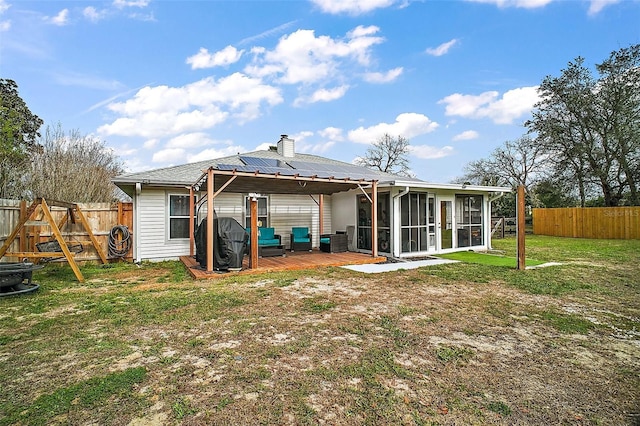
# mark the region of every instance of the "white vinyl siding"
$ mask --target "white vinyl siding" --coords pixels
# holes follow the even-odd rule
[[[313,199],[307,195],[298,195],[274,194],[269,196],[269,208],[270,226],[275,228],[275,233],[281,235],[283,244],[286,248],[290,248],[290,235],[292,227],[308,227],[313,236],[312,247],[319,247],[319,217],[318,196],[314,194]],[[324,195],[324,208],[325,232],[329,232],[327,224],[331,224],[331,197]]]
[[[168,238],[168,212],[167,203],[168,198],[166,190],[144,189],[138,197],[138,207],[140,211],[139,221],[138,225],[139,229],[135,230],[135,235],[137,236],[138,252],[139,258],[143,260],[157,260],[176,259],[180,256],[189,254],[189,239],[183,239],[170,241]],[[173,194],[179,194],[179,191],[169,191]],[[188,191],[184,193],[188,196]]]
[[[242,194],[232,193],[222,193],[214,199],[214,209],[218,217],[232,217],[242,225],[243,221],[243,198]],[[207,206],[206,200],[196,215],[198,224],[207,216]],[[198,195],[198,199],[206,197],[206,192],[203,192]]]

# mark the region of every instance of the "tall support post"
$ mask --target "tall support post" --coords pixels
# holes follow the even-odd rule
[[[378,221],[378,215],[377,208],[378,204],[377,202],[378,198],[377,189],[377,181],[373,180],[372,183],[372,199],[371,197],[372,205],[372,224],[371,228],[372,230],[372,239],[371,237],[372,245],[372,256],[377,258],[378,254],[378,227],[377,229]]]
[[[189,224],[189,239],[190,243],[189,246],[190,252],[190,256],[192,257],[194,256],[195,248],[194,234],[195,232],[195,224],[194,226],[195,217],[194,192],[193,187],[189,187],[189,215],[190,219]]]
[[[525,251],[525,189],[523,185],[519,185],[517,189],[517,260],[517,270],[523,270],[526,268]]]
[[[214,200],[213,196],[214,190],[214,171],[210,168],[207,173],[207,245],[206,243],[207,251],[207,272],[213,272],[214,266],[214,244],[215,246],[214,237]]]
[[[258,202],[255,197],[251,197],[250,202],[250,227],[251,231],[250,238],[250,250],[249,265],[249,269],[256,269],[258,266]]]
[[[323,194],[319,194],[319,204],[318,202],[319,208],[319,234],[320,236],[325,233],[324,232],[324,196]]]

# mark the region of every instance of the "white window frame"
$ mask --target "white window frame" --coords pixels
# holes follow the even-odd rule
[[[182,242],[191,239],[187,232],[187,237],[171,237],[171,221],[174,219],[189,219],[190,215],[171,215],[171,201],[172,197],[183,197],[189,200],[189,193],[167,193],[166,216],[167,217],[166,224],[166,241],[173,241]],[[197,201],[197,195],[194,194],[194,206]],[[195,220],[195,216],[190,219]]]
[[[259,195],[254,198],[259,199],[266,199],[266,213],[263,215],[261,215],[258,209],[258,219],[263,218],[265,223],[259,224],[259,227],[269,227],[270,219],[270,197],[267,195]],[[251,214],[248,204],[247,206],[248,200],[254,197],[250,195],[245,195],[244,197],[243,220],[246,228],[250,228],[250,214]]]

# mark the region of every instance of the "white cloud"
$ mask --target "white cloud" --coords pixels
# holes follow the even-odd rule
[[[416,157],[422,159],[436,159],[445,157],[453,154],[454,148],[450,146],[446,146],[439,148],[431,146],[425,145],[409,145],[408,149],[411,154]]]
[[[344,139],[343,133],[342,129],[334,127],[328,127],[318,132],[323,138],[329,139],[333,141],[343,141]]]
[[[468,130],[454,136],[452,139],[454,141],[470,140],[475,139],[479,137],[479,133],[476,131],[472,130]]]
[[[166,148],[192,148],[210,145],[215,144],[214,140],[210,138],[208,134],[201,132],[195,132],[193,133],[188,133],[182,134],[170,139],[166,144]]]
[[[510,90],[504,93],[502,98],[498,98],[499,94],[497,91],[493,91],[485,92],[479,95],[465,95],[457,93],[446,97],[439,101],[438,103],[446,105],[444,113],[448,116],[459,116],[469,118],[488,118],[492,120],[497,124],[510,124],[516,119],[530,112],[539,98],[537,85]]]
[[[274,144],[270,142],[264,142],[255,147],[252,151],[262,151],[269,150],[271,146],[275,145]]]
[[[336,140],[332,140],[316,142],[307,141],[308,138],[314,136],[314,132],[310,131],[303,131],[290,136],[292,138],[296,141],[296,152],[310,153],[315,154],[322,154],[328,152],[336,144]],[[339,129],[332,128],[328,128],[317,133],[324,138],[332,139],[332,136],[336,135],[333,130],[328,129],[334,129],[340,131]]]
[[[536,8],[543,7],[555,0],[468,0],[466,1],[481,3],[492,4],[497,6],[500,8],[512,7],[521,8],[532,9]]]
[[[323,141],[323,142],[311,144],[312,143],[304,144],[300,147],[300,151],[305,153],[309,153],[319,155],[321,155],[333,150],[336,145],[337,141]]]
[[[592,16],[598,14],[601,10],[610,5],[612,5],[617,3],[621,0],[591,0],[590,5],[588,11],[588,15]]]
[[[120,116],[110,124],[106,124],[97,129],[100,133],[108,135],[139,136],[147,138],[168,137],[185,132],[196,132],[213,127],[232,116],[242,122],[256,118],[261,114],[261,108],[264,104],[275,105],[283,101],[279,89],[262,83],[260,79],[256,79],[238,73],[216,80],[211,77],[180,87],[157,86],[141,88],[129,101],[110,103],[107,108]]]
[[[152,158],[152,162],[159,163],[181,164],[185,162],[186,154],[186,150],[179,148],[169,148],[157,152],[153,154]]]
[[[1,14],[8,10],[11,6],[12,5],[8,4],[5,0],[0,0],[0,14]]]
[[[385,73],[377,72],[373,72],[365,73],[364,80],[370,83],[386,83],[391,82],[397,79],[403,72],[403,67],[397,67]]]
[[[374,45],[382,43],[385,39],[374,35],[379,31],[379,27],[371,26],[367,27],[359,26],[348,33],[344,39],[335,39],[328,36],[316,36],[313,30],[298,30],[281,38],[274,50],[267,50],[263,48],[251,49],[255,57],[253,63],[245,68],[245,72],[255,77],[271,77],[284,84],[314,83],[342,77],[341,68],[347,65],[349,59],[354,61],[360,66],[367,66],[370,62],[371,49]]]
[[[117,155],[121,157],[124,157],[133,155],[137,153],[138,149],[134,147],[130,147],[127,145],[125,145],[117,148]],[[112,154],[116,151],[110,150]]]
[[[432,132],[438,127],[438,123],[431,121],[426,115],[415,113],[402,113],[397,116],[395,123],[381,123],[367,128],[361,127],[348,132],[348,139],[353,142],[358,143],[369,144],[374,142],[386,133],[394,137],[399,136],[409,139],[416,136]]]
[[[376,9],[389,7],[400,2],[396,0],[312,0],[312,3],[319,7],[323,12],[333,14],[339,14],[344,13],[353,15],[357,15],[369,12]]]
[[[68,20],[69,10],[65,8],[65,9],[61,10],[56,16],[52,17],[46,17],[45,20],[50,23],[57,26],[64,26],[68,24]]]
[[[232,64],[238,61],[241,57],[244,51],[242,50],[238,50],[232,46],[228,46],[223,49],[215,53],[211,53],[205,48],[200,48],[199,52],[191,57],[187,58],[186,63],[191,65],[192,69],[212,68],[218,66],[224,66]]]
[[[9,20],[5,21],[0,21],[0,32],[8,31],[11,27],[11,21]]]
[[[92,6],[87,6],[83,11],[83,15],[84,17],[92,22],[97,22],[106,17],[108,13],[105,9],[100,11],[96,9],[96,8]]]
[[[443,55],[447,53],[452,47],[459,43],[459,39],[453,39],[449,41],[444,43],[443,43],[438,46],[434,48],[427,48],[426,51],[427,54],[438,57]]]
[[[221,149],[211,148],[206,149],[198,153],[191,155],[187,155],[187,162],[190,163],[212,159],[225,157],[235,155],[238,153],[246,152],[246,149],[240,146],[229,145]]]
[[[349,88],[348,84],[331,89],[322,88],[315,91],[311,96],[307,97],[299,97],[294,101],[294,105],[298,106],[304,103],[329,102],[343,97]]]
[[[311,131],[302,131],[291,135],[289,135],[289,138],[293,139],[296,143],[301,142],[306,139],[314,135],[315,134]]]
[[[147,6],[150,2],[150,0],[114,0],[113,2],[113,6],[114,6],[121,9],[127,7],[135,7],[142,8]]]
[[[149,139],[143,143],[143,147],[147,149],[151,149],[157,146],[159,142],[159,139],[153,138],[151,139]]]

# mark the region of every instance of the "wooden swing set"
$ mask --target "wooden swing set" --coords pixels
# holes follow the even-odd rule
[[[82,244],[73,244],[66,242],[60,229],[69,222],[75,224],[79,220],[91,240],[91,244],[95,249],[103,264],[107,264],[107,259],[98,241],[91,230],[90,226],[78,204],[53,201],[46,202],[44,198],[36,198],[27,210],[0,249],[0,258],[4,256],[23,259],[48,260],[65,257],[79,282],[84,282],[84,278],[74,258],[75,254],[83,250]],[[33,226],[49,226],[51,230],[51,236],[50,241],[36,244],[37,251],[28,251],[8,252],[9,248],[18,235],[25,229]],[[67,209],[66,213],[58,223],[56,223],[49,207],[50,205]],[[34,219],[39,211],[39,218]]]

